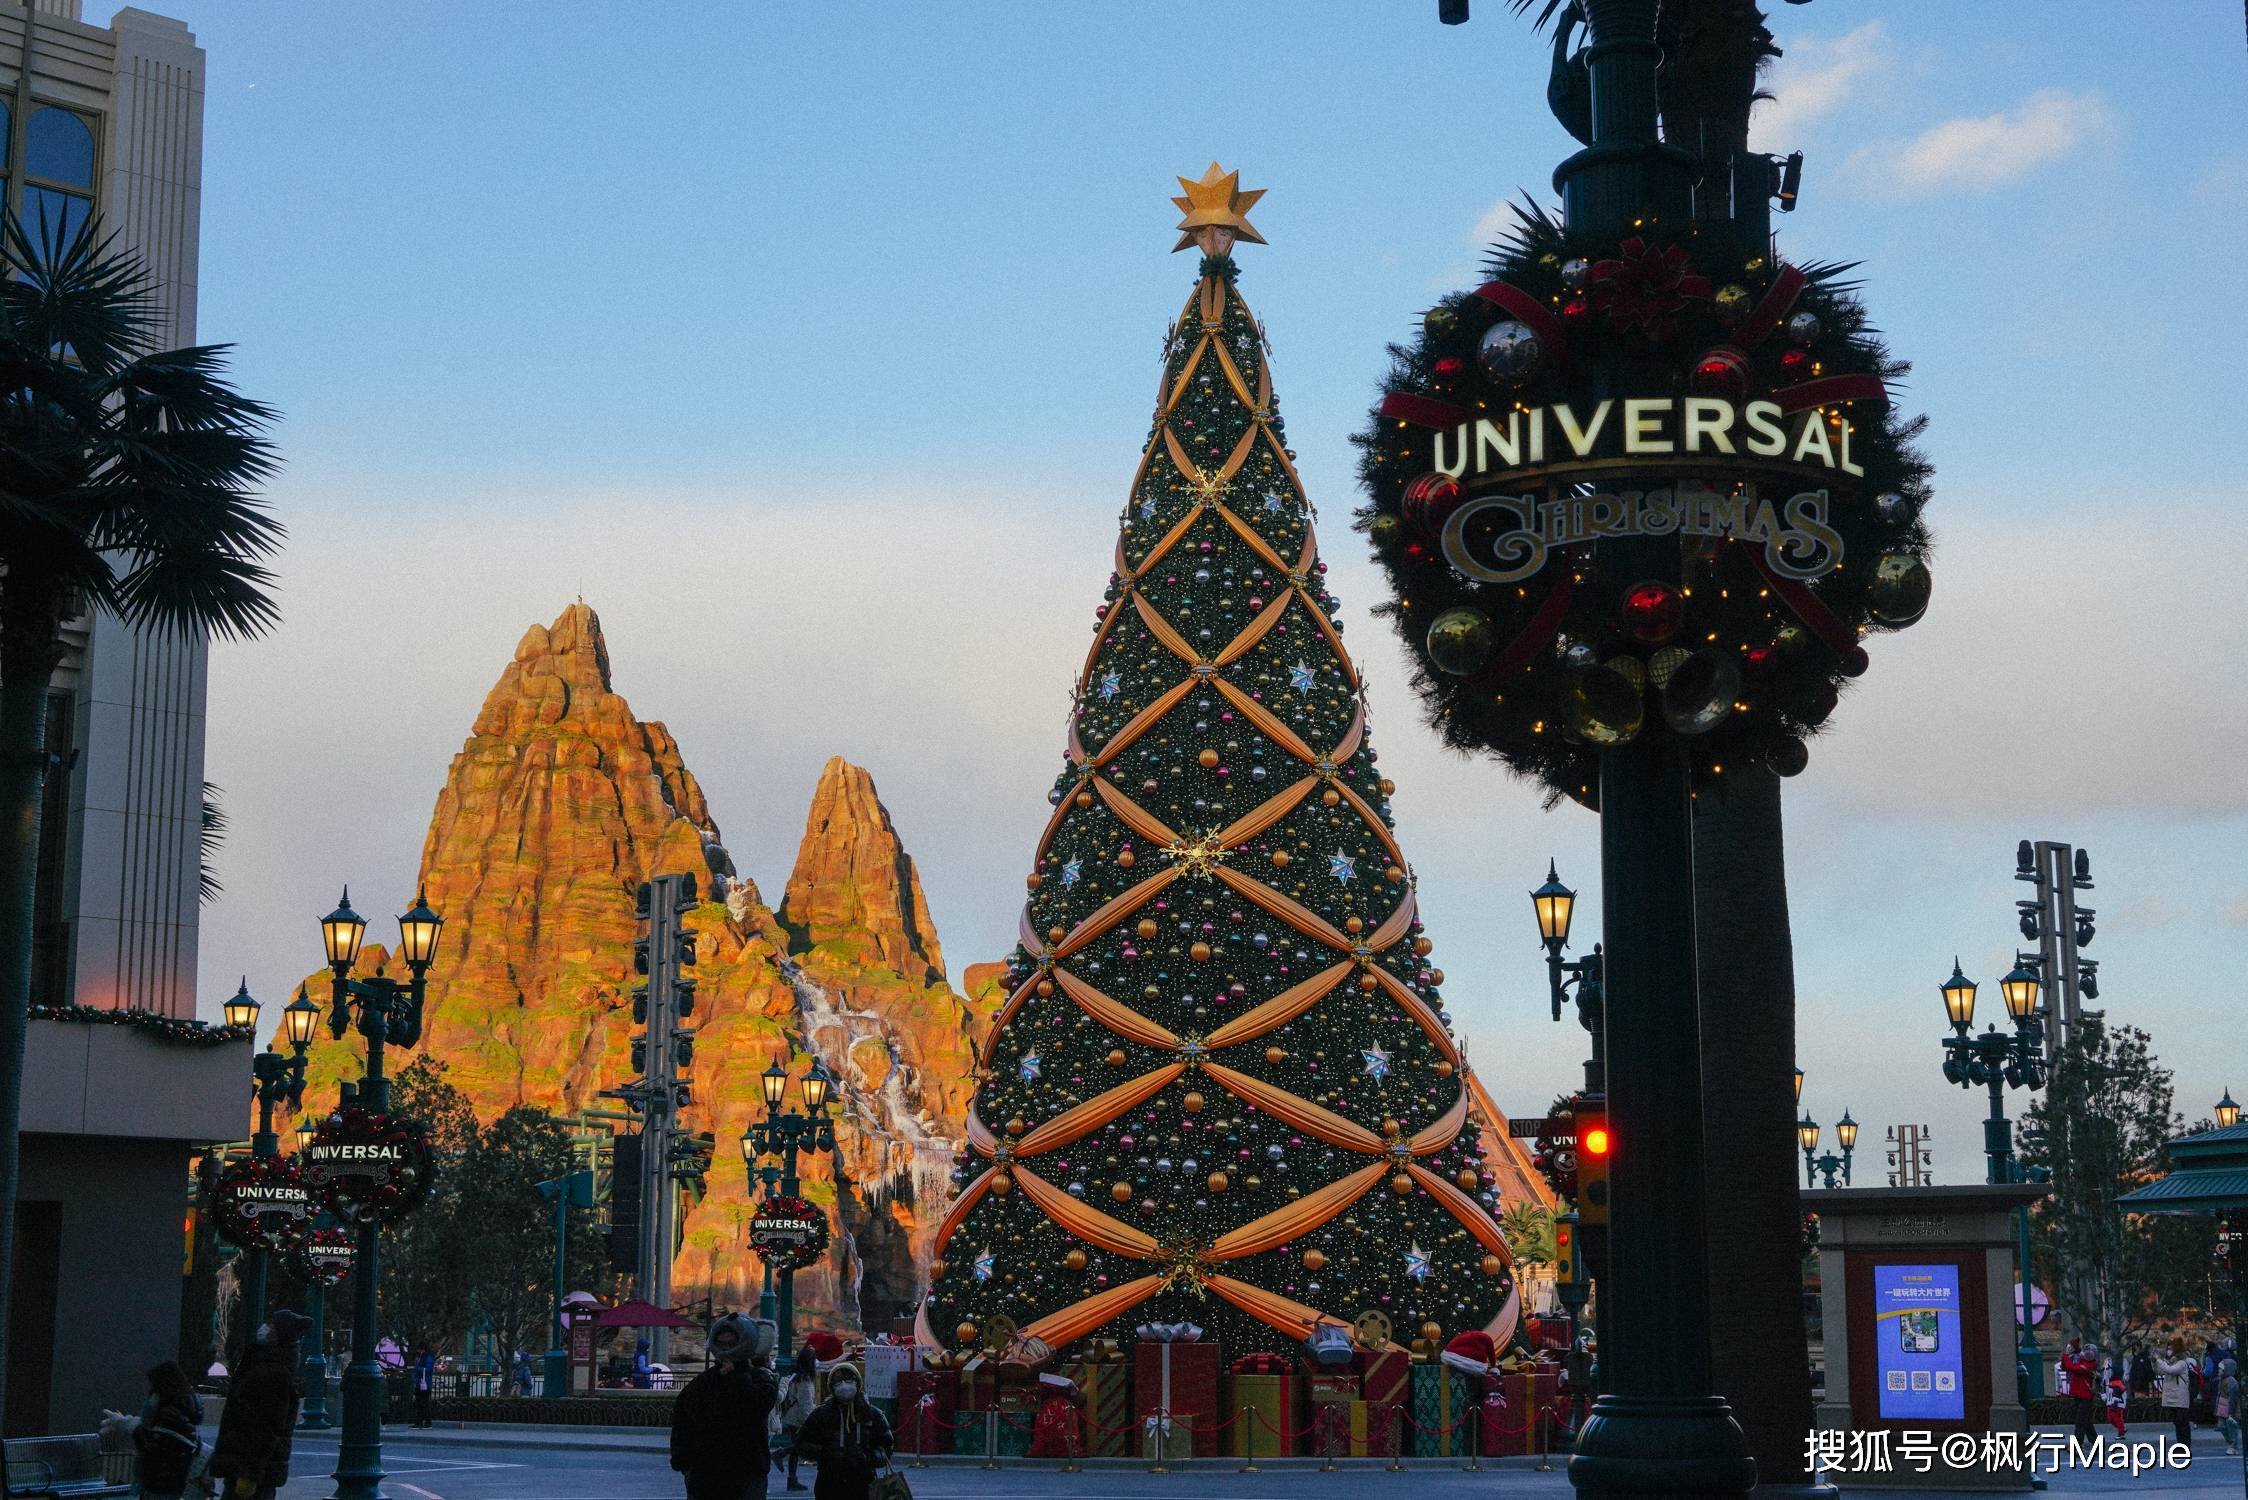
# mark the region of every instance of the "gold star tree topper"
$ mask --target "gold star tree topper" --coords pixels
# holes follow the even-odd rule
[[[1178,181],[1185,194],[1171,199],[1184,215],[1178,227],[1183,232],[1173,252],[1198,244],[1207,256],[1227,256],[1237,239],[1260,244],[1267,243],[1250,223],[1245,215],[1264,195],[1265,190],[1241,191],[1238,186],[1239,171],[1224,172],[1214,160],[1198,182],[1179,176]]]

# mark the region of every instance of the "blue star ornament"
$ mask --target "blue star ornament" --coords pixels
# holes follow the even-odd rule
[[[1113,699],[1120,690],[1120,672],[1110,671],[1103,676],[1098,685],[1098,694],[1104,700]]]
[[[1264,496],[1264,508],[1269,512],[1280,512],[1283,507],[1282,497],[1277,490],[1269,490]]]
[[[1080,881],[1082,860],[1073,859],[1066,862],[1061,873],[1061,883],[1065,889],[1072,887]]]
[[[1405,1255],[1405,1271],[1410,1280],[1419,1281],[1427,1279],[1432,1270],[1432,1262],[1429,1253],[1417,1246],[1408,1249]]]
[[[1021,1078],[1026,1081],[1039,1079],[1042,1072],[1042,1059],[1036,1051],[1023,1054],[1018,1063],[1018,1070]]]
[[[1300,660],[1290,668],[1290,685],[1293,689],[1306,694],[1312,691],[1316,684],[1315,670],[1310,666]]]
[[[1363,1073],[1379,1081],[1386,1080],[1390,1070],[1392,1060],[1389,1054],[1378,1043],[1370,1048],[1362,1049]]]
[[[986,1249],[976,1255],[972,1264],[972,1274],[975,1281],[981,1283],[990,1281],[995,1273],[995,1256],[991,1250]]]
[[[1337,851],[1330,856],[1329,867],[1331,877],[1337,881],[1346,883],[1355,879],[1355,858],[1341,851]]]
[[[1157,503],[1153,498],[1143,499],[1139,509],[1141,520],[1152,520],[1157,510]]]

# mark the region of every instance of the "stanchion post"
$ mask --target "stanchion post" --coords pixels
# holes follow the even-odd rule
[[[1387,1472],[1403,1472],[1405,1468],[1402,1462],[1403,1428],[1406,1417],[1403,1407],[1399,1405],[1390,1407],[1391,1415],[1389,1440],[1391,1445],[1390,1463],[1385,1467]]]
[[[1242,1427],[1245,1449],[1245,1461],[1239,1472],[1246,1473],[1257,1473],[1261,1471],[1255,1462],[1255,1425],[1249,1421],[1250,1408],[1243,1406],[1237,1410],[1236,1420]]]
[[[1065,1448],[1065,1458],[1059,1472],[1070,1473],[1083,1472],[1078,1453],[1079,1439],[1077,1432],[1065,1430],[1064,1440]]]
[[[1150,1473],[1166,1474],[1170,1471],[1164,1462],[1170,1415],[1167,1410],[1158,1408],[1153,1421],[1147,1428],[1150,1452]]]
[[[1540,1455],[1537,1472],[1550,1472],[1552,1467],[1550,1460],[1551,1413],[1549,1408],[1540,1408],[1533,1414],[1533,1420],[1537,1423]]]
[[[999,1414],[995,1407],[985,1412],[986,1442],[985,1460],[982,1467],[988,1470],[997,1470],[1000,1466],[997,1461],[996,1449]]]
[[[1334,1423],[1331,1417],[1332,1404],[1320,1406],[1317,1424],[1321,1431],[1322,1464],[1319,1472],[1334,1472],[1337,1467],[1334,1461]]]
[[[1474,1408],[1474,1418],[1469,1446],[1468,1462],[1463,1466],[1463,1472],[1481,1472],[1480,1451],[1485,1432],[1485,1425],[1488,1420],[1488,1409],[1479,1401]]]

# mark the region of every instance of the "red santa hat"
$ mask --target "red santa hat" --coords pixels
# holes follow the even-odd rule
[[[1457,1335],[1447,1342],[1440,1354],[1441,1363],[1470,1374],[1481,1375],[1489,1373],[1498,1352],[1495,1343],[1490,1335],[1479,1330],[1471,1330]]]

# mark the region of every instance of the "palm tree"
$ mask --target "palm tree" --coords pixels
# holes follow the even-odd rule
[[[35,240],[11,214],[0,223],[0,639],[0,1381],[4,1381],[7,1290],[11,1283],[19,1114],[30,996],[35,880],[43,784],[46,778],[45,723],[50,681],[61,659],[60,626],[88,608],[104,610],[136,629],[179,638],[260,634],[278,618],[262,559],[276,550],[284,532],[250,490],[275,469],[274,450],[262,434],[274,413],[226,384],[223,347],[157,349],[154,285],[139,262],[91,219],[70,236],[44,226]]]

